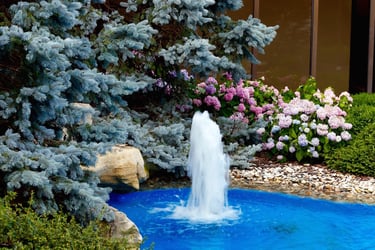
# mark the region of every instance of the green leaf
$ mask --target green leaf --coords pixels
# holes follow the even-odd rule
[[[291,138],[297,138],[297,135],[293,127],[292,129],[291,127],[289,135]]]
[[[297,150],[296,153],[296,158],[299,163],[304,157],[304,152],[301,150]]]

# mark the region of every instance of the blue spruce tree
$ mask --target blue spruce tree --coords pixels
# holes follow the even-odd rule
[[[236,78],[247,76],[241,64],[242,59],[248,59],[255,63],[256,59],[251,52],[251,46],[261,52],[274,39],[276,27],[267,27],[257,19],[250,17],[246,20],[234,21],[224,14],[226,10],[238,10],[242,5],[242,1],[208,0],[197,1],[185,0],[131,0],[127,1],[111,0],[43,0],[25,1],[5,0],[0,7],[0,196],[9,191],[16,191],[21,202],[34,194],[35,208],[39,213],[49,213],[61,209],[72,214],[84,223],[100,215],[109,220],[113,217],[106,204],[110,190],[98,187],[99,181],[98,177],[82,170],[81,166],[91,166],[95,164],[97,153],[103,153],[116,143],[125,143],[139,147],[149,162],[170,170],[184,166],[188,144],[185,120],[181,119],[170,123],[154,121],[148,115],[135,112],[128,104],[136,93],[150,92],[161,79],[169,79],[172,72],[179,72],[183,68],[188,68],[196,76],[229,70]],[[150,99],[137,99],[138,106],[147,105]]]

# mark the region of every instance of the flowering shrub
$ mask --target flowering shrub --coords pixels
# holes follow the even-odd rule
[[[332,148],[340,146],[352,138],[349,132],[353,125],[345,121],[346,111],[351,107],[352,99],[348,92],[343,92],[337,97],[332,88],[327,88],[324,92],[320,92],[316,87],[316,82],[314,78],[309,78],[306,83],[298,88],[294,93],[285,88],[280,95],[284,98],[279,99],[279,105],[273,114],[263,118],[269,121],[265,128],[258,129],[258,133],[262,135],[263,141],[263,148],[282,161],[293,158],[299,161],[305,160],[320,159],[322,155],[330,152]]]
[[[210,77],[206,80],[197,84],[193,84],[191,88],[190,95],[193,107],[202,111],[207,109],[212,115],[229,117],[235,120],[239,120],[246,123],[251,123],[260,118],[265,114],[269,115],[273,114],[275,105],[280,92],[272,86],[267,86],[262,79],[254,81],[248,81],[240,80],[238,83],[234,82],[230,74],[225,73],[219,81],[213,77]]]
[[[266,85],[263,80],[234,82],[229,74],[224,74],[221,80],[210,77],[206,80],[192,86],[190,95],[194,109],[207,110],[214,115],[227,117],[247,123],[251,123],[259,119],[267,120],[267,125],[257,130],[258,135],[263,139],[263,149],[279,160],[295,159],[299,161],[308,160],[320,160],[322,155],[329,152],[332,148],[340,146],[351,139],[350,131],[352,124],[346,122],[345,117],[353,101],[348,91],[336,96],[332,88],[326,88],[323,93],[317,88],[315,78],[310,78],[294,92],[286,87],[281,91],[272,86]]]

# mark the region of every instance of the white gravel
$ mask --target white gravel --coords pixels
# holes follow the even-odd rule
[[[231,187],[235,187],[248,188],[269,191],[286,193],[338,201],[360,203],[375,204],[375,178],[371,177],[364,177],[341,173],[327,168],[326,166],[321,164],[317,165],[290,163],[277,163],[269,161],[259,160],[255,159],[253,166],[248,169],[239,169],[233,168],[231,171]]]

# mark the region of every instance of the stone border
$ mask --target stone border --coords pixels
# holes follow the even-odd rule
[[[231,187],[245,188],[284,193],[338,201],[347,202],[358,203],[375,204],[375,178],[371,177],[362,177],[343,173],[329,169],[324,164],[316,164],[280,163],[269,161],[255,157],[253,166],[247,169],[237,169],[235,168],[231,170]]]
[[[375,204],[375,178],[342,173],[328,168],[323,164],[300,164],[296,162],[280,163],[268,160],[263,157],[254,157],[252,160],[252,166],[246,169],[232,168],[230,172],[231,179],[230,188],[244,188],[298,195],[304,197],[309,197],[329,200],[343,202]],[[171,175],[163,175],[153,176],[148,180],[141,184],[141,190],[164,188],[174,188],[191,187],[190,179],[186,177],[177,179]]]

